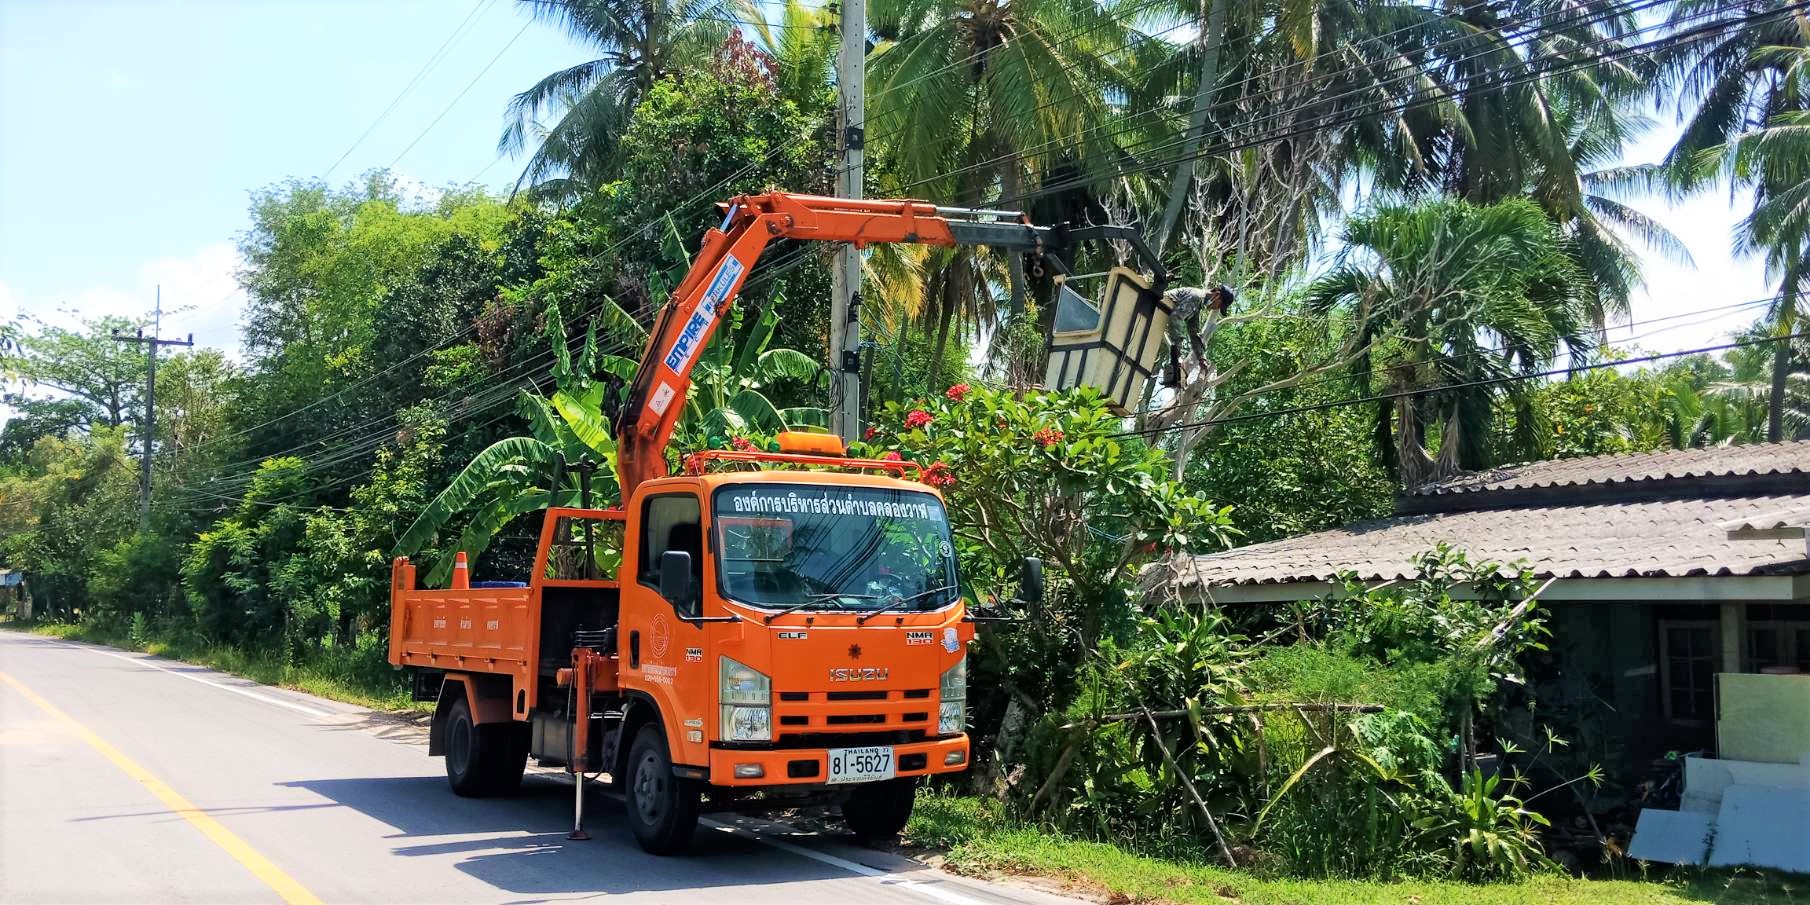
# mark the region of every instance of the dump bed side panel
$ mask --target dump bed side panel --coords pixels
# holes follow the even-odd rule
[[[530,588],[498,588],[488,589],[397,590],[393,592],[391,662],[400,665],[511,674],[527,678],[536,653]]]

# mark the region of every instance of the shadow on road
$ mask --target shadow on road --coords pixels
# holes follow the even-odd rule
[[[840,869],[773,848],[746,836],[700,828],[689,855],[659,858],[642,852],[622,821],[622,804],[596,788],[587,789],[586,825],[593,838],[582,843],[566,840],[571,818],[571,785],[550,778],[530,775],[517,796],[499,799],[466,799],[455,796],[439,777],[399,777],[313,780],[282,784],[307,790],[394,827],[392,852],[399,857],[449,859],[454,867],[501,890],[519,894],[624,893],[849,879],[852,875]]]

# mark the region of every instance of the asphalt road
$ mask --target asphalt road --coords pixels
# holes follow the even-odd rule
[[[964,905],[1055,905],[1072,901],[1033,890],[956,878],[892,854],[856,847],[848,837],[807,833],[769,821],[728,818],[701,826],[692,855],[662,859],[641,852],[621,822],[621,804],[594,787],[587,798],[589,841],[570,843],[571,789],[554,774],[530,775],[521,796],[469,801],[449,792],[440,759],[426,757],[423,730],[354,707],[265,686],[177,662],[0,631],[0,903],[329,902],[532,902],[578,900],[803,905],[877,903]]]

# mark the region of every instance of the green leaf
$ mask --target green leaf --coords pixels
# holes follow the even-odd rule
[[[551,470],[556,454],[553,448],[533,438],[515,437],[499,441],[478,454],[424,510],[403,533],[392,549],[391,556],[413,555],[425,547],[436,533],[492,486],[499,476],[509,474],[509,467],[530,466],[528,473],[542,473],[534,469]],[[527,492],[530,478],[518,477],[506,480],[504,484],[518,487],[521,492]]]

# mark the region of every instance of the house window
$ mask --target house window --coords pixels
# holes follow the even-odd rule
[[[1745,669],[1756,672],[1772,668],[1794,668],[1801,672],[1810,673],[1810,607],[1783,605],[1750,605],[1747,612],[1745,639]]]
[[[1718,641],[1718,622],[1706,620],[1661,620],[1659,624],[1662,691],[1666,715],[1673,721],[1692,724],[1708,722],[1714,715],[1714,679],[1721,653]]]

